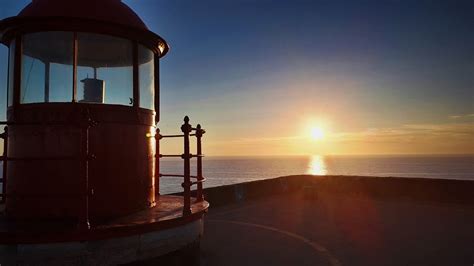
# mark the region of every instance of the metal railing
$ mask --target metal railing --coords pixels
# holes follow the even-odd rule
[[[159,145],[158,141],[165,138],[184,138],[184,153],[180,155],[169,155],[159,154],[157,158],[182,158],[184,161],[184,174],[158,174],[159,177],[180,177],[184,178],[182,185],[184,189],[183,197],[184,197],[183,215],[191,215],[191,188],[193,185],[197,185],[196,196],[196,202],[201,202],[204,200],[203,193],[203,183],[207,180],[203,177],[202,164],[202,159],[204,156],[202,153],[202,137],[205,133],[205,130],[198,124],[196,128],[193,128],[191,124],[189,124],[189,118],[187,115],[184,119],[184,123],[181,127],[182,135],[161,135],[157,130],[157,153]],[[197,154],[190,154],[190,137],[195,135],[197,142]],[[197,158],[197,164],[196,162],[197,172],[196,176],[191,176],[190,164],[190,160],[193,158]],[[196,181],[191,182],[191,179],[195,179]],[[194,132],[194,134],[190,133]]]
[[[6,200],[6,195],[7,177],[6,179],[7,174],[7,170],[8,152],[8,126],[4,126],[4,131],[1,135],[0,133],[0,138],[3,139],[3,155],[1,158],[2,163],[3,161],[2,167],[3,169],[2,174],[2,178],[0,179],[0,183],[2,183],[2,190],[0,195],[1,197],[0,204],[5,204]]]
[[[0,181],[2,184],[1,198],[0,203],[5,204],[8,199],[7,189],[8,179],[7,170],[9,161],[40,161],[63,160],[72,160],[80,162],[80,176],[82,180],[81,185],[80,194],[82,198],[80,209],[78,216],[78,226],[79,230],[86,230],[90,229],[89,212],[89,197],[90,193],[89,184],[89,162],[95,159],[95,155],[90,152],[89,147],[89,132],[90,128],[96,126],[97,122],[92,119],[88,110],[86,109],[82,114],[81,118],[76,121],[68,122],[51,122],[31,123],[0,121],[0,125],[6,125],[4,129],[4,133],[0,134],[0,138],[4,139],[4,149],[3,154],[0,158],[3,162],[3,172]],[[9,130],[8,126],[13,126],[33,126],[37,125],[48,126],[58,125],[75,126],[80,128],[80,152],[79,156],[30,157],[8,157],[8,135]]]

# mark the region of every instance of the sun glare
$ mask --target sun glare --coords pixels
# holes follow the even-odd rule
[[[311,139],[315,140],[316,141],[320,141],[324,139],[325,135],[324,130],[322,128],[318,127],[314,127],[312,128],[311,129]]]

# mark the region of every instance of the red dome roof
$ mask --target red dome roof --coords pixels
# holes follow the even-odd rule
[[[0,42],[9,46],[14,37],[31,32],[54,31],[87,32],[91,32],[101,34],[112,35],[136,41],[146,46],[161,57],[167,54],[169,50],[169,46],[163,38],[149,30],[144,23],[133,10],[119,0],[35,0],[27,6],[16,16],[0,20]]]
[[[147,29],[145,24],[133,10],[119,0],[32,0],[34,1],[24,8],[18,15],[18,17],[70,17],[96,20],[126,25],[142,29]]]

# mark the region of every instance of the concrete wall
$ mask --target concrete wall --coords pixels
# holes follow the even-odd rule
[[[470,205],[474,204],[474,181],[464,180],[453,180],[410,178],[382,177],[340,176],[318,176],[300,175],[298,176],[288,176],[271,179],[250,182],[205,189],[205,195],[206,199],[213,207],[284,193],[302,193],[316,195],[319,193],[338,193],[364,196],[383,199],[406,200],[410,200],[437,203],[458,204],[466,204]]]

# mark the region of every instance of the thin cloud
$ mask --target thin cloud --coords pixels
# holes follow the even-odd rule
[[[474,139],[474,123],[453,123],[449,124],[413,124],[405,125],[395,128],[372,128],[358,132],[344,132],[335,134],[331,137],[331,141],[336,142],[408,142],[423,141],[429,139],[441,139],[445,140],[462,139],[469,141]]]
[[[470,122],[468,123],[433,124],[409,124],[394,128],[370,128],[362,131],[354,132],[345,132],[333,133],[327,136],[326,142],[356,142],[358,141],[365,142],[369,141],[374,142],[409,140],[431,137],[444,137],[446,138],[464,136],[474,138],[474,122]],[[242,143],[258,143],[282,141],[305,140],[309,138],[305,136],[277,136],[275,137],[247,138],[243,138],[225,141],[225,142]]]
[[[451,119],[459,119],[466,118],[470,118],[474,117],[474,113],[470,114],[462,115],[452,115],[448,117]]]
[[[271,137],[253,138],[245,138],[233,140],[233,142],[267,142],[280,141],[289,140],[302,139],[305,137],[299,136],[282,136],[278,137]]]

